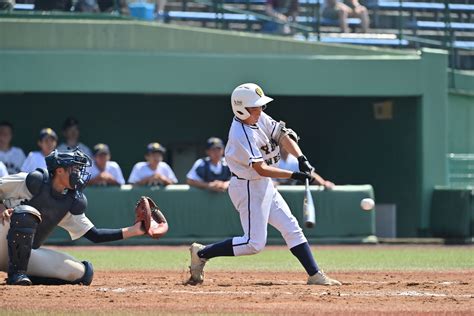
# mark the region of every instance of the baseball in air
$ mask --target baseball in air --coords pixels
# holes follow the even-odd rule
[[[369,198],[365,198],[361,200],[361,208],[364,210],[369,211],[373,209],[375,205],[375,203],[373,199]]]

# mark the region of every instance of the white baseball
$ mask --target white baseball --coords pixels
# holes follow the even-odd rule
[[[360,205],[363,210],[369,211],[373,209],[375,205],[375,203],[373,199],[369,198],[365,198],[361,200],[361,204]]]

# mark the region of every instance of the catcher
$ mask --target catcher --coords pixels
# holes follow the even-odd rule
[[[29,173],[20,173],[0,178],[0,199],[2,206],[0,232],[0,270],[8,273],[7,285],[23,285],[42,284],[51,285],[74,284],[90,285],[93,279],[93,268],[90,262],[84,261],[80,262],[67,254],[42,247],[44,242],[56,226],[60,226],[69,232],[73,241],[83,236],[94,243],[119,240],[147,234],[154,238],[162,237],[169,230],[166,220],[153,201],[145,196],[139,199],[135,210],[136,216],[134,225],[120,229],[97,229],[84,213],[87,207],[87,199],[82,192],[90,177],[86,170],[91,164],[91,159],[77,148],[72,150],[62,151],[55,150],[45,158],[47,169],[38,169]]]

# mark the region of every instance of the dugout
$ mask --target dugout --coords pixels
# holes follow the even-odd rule
[[[121,164],[127,177],[134,162],[142,159],[145,144],[157,140],[169,148],[169,158],[181,182],[194,160],[201,154],[204,140],[213,134],[225,139],[232,114],[229,104],[230,91],[241,82],[255,82],[261,84],[267,94],[275,98],[267,111],[277,119],[283,119],[300,134],[302,146],[321,174],[341,184],[373,184],[377,203],[397,204],[397,234],[401,237],[427,236],[430,232],[429,221],[430,199],[434,186],[446,182],[445,156],[448,146],[447,130],[448,96],[447,57],[444,51],[425,49],[419,52],[308,43],[268,36],[129,21],[120,21],[4,18],[0,23],[0,105],[3,117],[16,125],[15,143],[27,150],[34,149],[39,128],[49,126],[59,130],[65,117],[73,114],[81,121],[82,141],[90,145],[104,141],[111,146],[113,158]]]

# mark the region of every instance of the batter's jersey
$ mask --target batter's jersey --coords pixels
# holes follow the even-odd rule
[[[0,150],[0,161],[2,161],[5,165],[7,169],[9,174],[14,174],[20,172],[21,172],[21,167],[26,157],[22,149],[17,147],[11,147],[9,150],[5,151]]]
[[[136,183],[143,179],[151,176],[158,173],[170,179],[173,183],[177,183],[178,181],[174,173],[171,168],[167,163],[162,161],[160,162],[155,170],[152,170],[147,162],[139,162],[135,164],[129,177],[128,182],[132,184]]]
[[[4,176],[8,175],[8,171],[6,167],[3,162],[0,161],[0,177],[4,177]]]
[[[215,180],[226,181],[230,179],[231,174],[226,162],[224,158],[219,161],[217,165],[215,165],[211,162],[209,157],[199,159],[195,162],[193,166],[186,176],[189,179],[197,181],[206,182],[211,182]]]
[[[33,198],[33,194],[27,189],[26,180],[28,173],[19,173],[17,174],[9,175],[0,179],[0,199],[7,208],[12,208]],[[84,213],[77,215],[68,212],[57,225],[68,231],[72,240],[78,239],[82,236],[94,226],[90,220],[86,217]]]
[[[24,172],[28,173],[33,171],[37,169],[38,168],[46,169],[47,168],[45,160],[45,156],[39,151],[34,151],[29,153],[21,168],[21,171]]]
[[[267,165],[274,165],[278,163],[280,159],[279,147],[274,138],[278,123],[263,111],[258,121],[255,125],[249,125],[245,124],[235,117],[234,118],[230,128],[228,140],[225,150],[225,158],[232,173],[243,179],[254,180],[263,178],[255,170],[252,166],[253,163],[258,162],[265,161]]]
[[[113,161],[107,161],[106,163],[105,170],[99,170],[97,166],[94,164],[93,165],[89,170],[89,171],[91,175],[91,179],[93,179],[99,175],[103,171],[107,172],[113,176],[117,182],[121,185],[125,184],[125,181],[120,167],[117,162]]]

